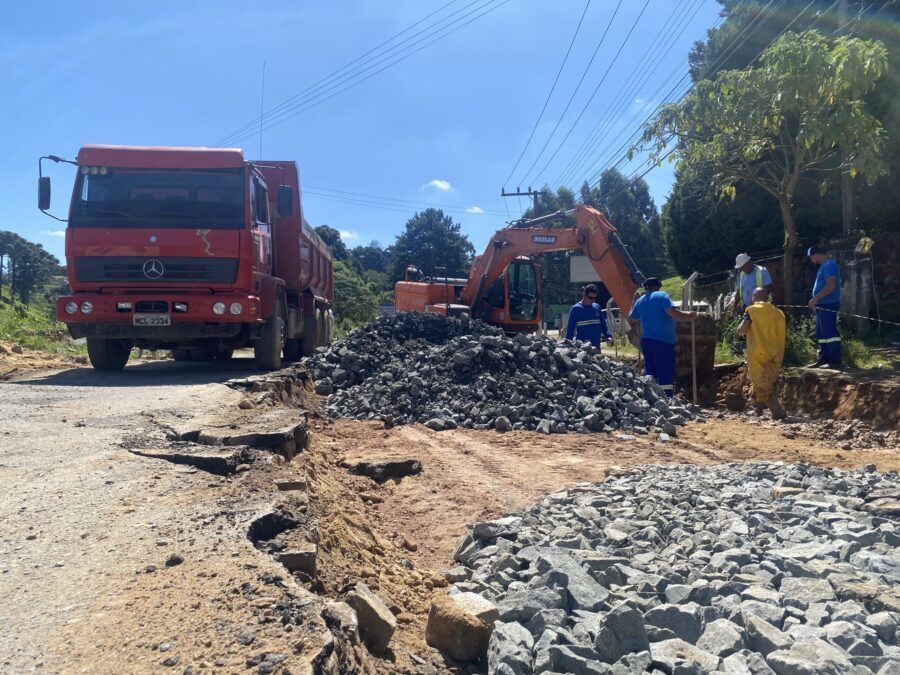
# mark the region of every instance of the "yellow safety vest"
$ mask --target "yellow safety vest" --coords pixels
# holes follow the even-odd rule
[[[752,304],[752,291],[750,299],[744,296],[744,283],[745,273],[741,270],[739,278],[739,291],[741,299],[745,307]],[[763,288],[762,277],[762,269],[759,265],[755,265],[755,282],[756,280],[755,288]]]

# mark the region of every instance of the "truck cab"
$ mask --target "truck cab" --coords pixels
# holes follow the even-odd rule
[[[66,323],[73,338],[86,338],[91,364],[104,371],[124,368],[132,347],[172,350],[177,360],[210,360],[230,357],[235,348],[253,346],[257,366],[265,370],[279,367],[287,339],[288,295],[299,274],[299,269],[277,269],[276,248],[289,247],[302,248],[299,239],[276,241],[275,225],[299,209],[299,182],[283,182],[271,186],[261,168],[245,160],[240,149],[123,147],[87,145],[81,148],[74,164],[77,170],[69,206],[65,246],[71,294],[57,299],[57,319]],[[50,178],[40,176],[39,207],[46,212],[50,205]],[[293,320],[295,330],[302,330],[302,316]],[[328,276],[330,281],[330,250],[321,245],[328,258]],[[323,297],[322,308],[330,301]]]

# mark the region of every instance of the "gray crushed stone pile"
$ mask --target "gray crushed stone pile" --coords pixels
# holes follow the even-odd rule
[[[698,410],[677,399],[667,398],[655,384],[647,382],[626,365],[602,355],[599,349],[585,344],[560,343],[546,336],[528,335],[505,336],[501,330],[465,317],[457,318],[431,314],[401,313],[392,317],[382,317],[319,351],[308,361],[319,394],[329,395],[326,408],[332,417],[384,420],[387,426],[420,422],[437,431],[461,427],[482,429],[538,431],[542,433],[593,432],[620,430],[674,434],[678,425],[698,417]]]
[[[486,654],[489,673],[709,673],[900,673],[900,480],[896,473],[878,473],[873,465],[851,472],[778,462],[705,466],[647,466],[596,484],[581,484],[547,494],[542,501],[522,512],[470,526],[453,555],[459,566],[447,572],[452,595],[473,591],[494,603],[499,613]]]

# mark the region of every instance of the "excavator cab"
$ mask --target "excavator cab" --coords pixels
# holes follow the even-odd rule
[[[533,332],[539,324],[541,313],[541,283],[540,268],[537,262],[526,257],[518,257],[512,261],[484,295],[482,312],[478,317],[502,328],[508,333]]]

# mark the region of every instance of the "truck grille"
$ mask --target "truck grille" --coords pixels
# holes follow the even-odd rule
[[[75,275],[81,282],[121,282],[126,281],[160,283],[191,282],[234,283],[238,267],[238,259],[230,258],[154,257],[138,256],[128,257],[83,256],[74,258]]]

